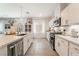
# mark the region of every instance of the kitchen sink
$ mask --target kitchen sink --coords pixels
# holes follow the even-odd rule
[[[17,36],[23,36],[27,34],[25,34],[17,34]]]

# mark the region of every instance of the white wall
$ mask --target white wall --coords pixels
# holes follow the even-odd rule
[[[59,18],[60,16],[60,4],[59,3],[57,4],[56,5],[55,13],[54,14],[55,18]]]

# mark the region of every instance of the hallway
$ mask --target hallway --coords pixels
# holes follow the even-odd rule
[[[28,50],[26,54],[26,56],[58,56],[58,54],[54,51],[52,50],[54,49],[51,49],[50,45],[46,39],[34,39],[34,40],[31,46]]]

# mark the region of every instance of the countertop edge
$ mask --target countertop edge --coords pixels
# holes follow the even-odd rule
[[[15,36],[19,38],[13,38],[12,41],[10,41],[4,44],[0,45],[0,48],[4,47],[10,44],[19,40],[25,36]]]
[[[66,36],[57,34],[56,36],[61,38],[65,40],[74,44],[79,45],[79,38],[74,38],[70,36]]]

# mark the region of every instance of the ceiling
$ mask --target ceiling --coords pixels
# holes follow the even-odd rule
[[[28,16],[26,15],[31,16],[38,16],[36,17],[41,16],[54,16],[54,12],[57,5],[56,3],[0,3],[0,8],[1,12],[2,12],[1,8],[5,8],[3,12],[7,11],[5,10],[9,11],[9,9],[11,13],[10,14],[13,12],[13,13],[15,16],[14,12],[15,13],[20,16],[22,10],[22,16]],[[16,11],[17,9],[17,13]],[[21,10],[21,8],[22,8],[22,9]],[[11,11],[11,10],[12,10],[13,11]]]

